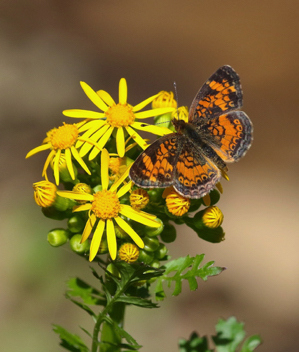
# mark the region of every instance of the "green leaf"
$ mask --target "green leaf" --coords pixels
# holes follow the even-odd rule
[[[238,347],[245,337],[244,324],[237,321],[235,317],[231,317],[226,320],[220,319],[216,326],[217,335],[212,337],[217,352],[236,352]],[[214,350],[209,349],[207,336],[201,337],[195,332],[193,332],[188,340],[184,339],[179,340],[179,352],[213,352]],[[251,352],[255,350],[261,343],[261,338],[257,335],[253,335],[245,340],[245,341],[240,352]]]
[[[107,300],[103,298],[103,294],[102,294],[96,289],[92,287],[88,284],[82,280],[78,278],[71,278],[68,282],[68,286],[69,290],[67,292],[68,297],[80,297],[83,301],[85,304],[94,305],[105,305]]]
[[[73,299],[66,294],[66,298],[73,302],[75,304],[82,309],[88,313],[94,320],[95,322],[97,319],[97,315],[86,305]]]
[[[158,308],[158,305],[149,300],[140,298],[141,297],[127,296],[123,295],[118,298],[117,298],[116,302],[121,302],[134,305],[145,308]]]
[[[204,258],[204,254],[193,257],[182,257],[174,260],[164,265],[165,270],[164,274],[157,279],[157,285],[155,289],[156,299],[159,300],[163,300],[165,297],[165,293],[163,287],[163,283],[165,280],[168,284],[169,288],[174,281],[175,287],[172,295],[176,296],[180,294],[182,289],[182,281],[187,280],[189,284],[190,290],[195,291],[198,287],[197,278],[202,278],[205,282],[209,276],[214,276],[220,274],[226,268],[220,267],[213,267],[214,262],[210,261],[201,268],[199,266]],[[171,276],[170,275],[173,271],[175,274]]]
[[[259,335],[254,335],[250,337],[244,342],[241,352],[251,352],[262,343],[262,341]]]
[[[235,352],[237,348],[240,344],[244,338],[246,334],[243,328],[244,324],[237,321],[235,317],[231,317],[226,320],[220,319],[216,326],[217,335],[212,337],[217,349],[217,352]],[[260,336],[254,335],[246,340],[243,345],[241,352],[252,352],[261,342]]]
[[[135,339],[121,327],[110,318],[111,317],[106,316],[105,315],[104,320],[114,328],[115,332],[119,334],[123,339],[124,337],[129,344],[129,345],[135,347],[133,348],[138,349],[142,347],[143,346],[138,345]]]
[[[206,336],[202,337],[198,337],[200,336],[195,332],[193,332],[190,337],[189,340],[184,339],[180,339],[179,342],[179,352],[212,352],[212,350],[208,349],[208,341]]]
[[[60,345],[69,351],[76,352],[89,352],[88,348],[84,343],[79,336],[70,333],[59,325],[53,325],[53,331],[59,335],[61,340],[61,341]]]

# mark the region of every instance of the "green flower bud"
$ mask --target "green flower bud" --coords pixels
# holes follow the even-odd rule
[[[140,249],[139,252],[138,262],[143,262],[141,263],[149,264],[153,261],[154,257],[154,253],[150,253],[145,251],[146,250]]]
[[[215,205],[220,199],[220,193],[215,189],[214,189],[208,194],[210,194],[211,204],[211,205]]]
[[[64,212],[59,211],[53,207],[48,207],[46,208],[42,208],[42,213],[47,217],[51,219],[58,220],[62,220],[68,218],[71,214],[72,212],[69,210],[68,210]]]
[[[113,263],[110,263],[107,267],[107,271],[109,272],[114,276],[120,278],[121,276],[118,269],[116,267]]]
[[[98,185],[94,187],[93,190],[95,193],[101,191],[102,191],[102,185]]]
[[[144,250],[147,252],[155,252],[159,247],[159,240],[155,238],[147,237],[146,237],[143,239],[144,243]]]
[[[78,233],[82,232],[85,226],[85,222],[84,221],[80,215],[76,214],[68,220],[68,229],[73,233]]]
[[[159,204],[163,202],[164,201],[162,197],[162,196],[164,189],[161,189],[157,188],[155,189],[151,189],[147,191],[149,195],[150,200],[150,204],[155,203]]]
[[[66,211],[70,206],[70,200],[66,198],[62,197],[58,195],[56,195],[56,198],[53,207],[57,210],[61,212]]]
[[[100,254],[104,254],[108,252],[108,243],[106,238],[102,238],[99,248],[98,253]]]
[[[160,266],[160,262],[156,259],[154,259],[150,264],[151,267],[158,269]]]
[[[176,230],[174,226],[170,224],[165,224],[164,227],[164,229],[160,236],[163,242],[168,243],[174,242],[176,238]]]
[[[54,247],[58,247],[61,246],[67,242],[69,237],[69,232],[66,230],[61,228],[57,228],[50,231],[47,236],[47,239],[50,245]]]
[[[173,127],[172,123],[171,122],[172,117],[172,113],[167,113],[157,116],[154,117],[154,123],[159,125],[159,127],[165,127],[170,129],[173,130],[171,127]]]
[[[65,183],[68,182],[74,183],[74,181],[71,176],[67,168],[61,168],[59,173],[60,175],[61,180]],[[72,163],[74,171],[75,179],[75,180],[77,179],[78,171],[75,165]]]
[[[115,230],[115,233],[117,238],[124,239],[129,239],[130,237],[123,229],[116,225],[114,226]]]
[[[75,234],[70,240],[70,246],[72,250],[78,254],[84,254],[89,251],[90,245],[89,241],[87,239],[85,242],[81,243],[82,234]]]
[[[151,237],[155,237],[159,235],[160,235],[164,228],[164,225],[162,220],[158,218],[156,218],[155,221],[160,223],[162,225],[158,228],[153,228],[146,226],[145,228],[145,232],[146,236]]]
[[[161,260],[167,255],[168,251],[167,247],[164,244],[160,243],[159,246],[158,250],[155,253],[155,258]]]

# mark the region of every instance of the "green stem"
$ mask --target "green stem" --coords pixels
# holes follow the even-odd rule
[[[101,335],[101,342],[108,342],[111,344],[102,344],[100,347],[100,352],[118,352],[121,350],[114,347],[111,343],[115,344],[119,344],[121,341],[121,337],[116,333],[111,325],[105,322],[105,316],[109,313],[110,318],[122,327],[123,323],[125,308],[125,304],[123,303],[115,302],[120,295],[125,291],[127,285],[125,285],[122,290],[118,291],[109,302],[102,312],[98,315],[93,334],[92,345],[91,352],[97,352],[99,347],[98,338],[99,333],[101,324],[104,323]]]

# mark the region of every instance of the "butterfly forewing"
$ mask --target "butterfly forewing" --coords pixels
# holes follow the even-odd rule
[[[226,65],[218,69],[206,82],[197,93],[190,107],[189,114],[189,122],[192,122],[196,124],[196,120],[202,118],[210,119],[230,111],[240,108],[242,105],[242,91],[239,76],[230,66]]]

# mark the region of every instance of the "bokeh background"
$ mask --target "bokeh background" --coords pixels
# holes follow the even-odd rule
[[[60,111],[70,108],[93,108],[80,87],[79,80],[85,81],[95,89],[105,89],[117,100],[119,78],[125,77],[128,82],[130,104],[135,104],[163,89],[172,91],[173,81],[177,82],[180,105],[189,105],[198,89],[217,68],[225,64],[231,65],[240,75],[244,93],[244,110],[254,122],[254,144],[242,162],[230,167],[230,182],[223,181],[224,193],[219,205],[224,213],[225,242],[215,245],[200,240],[192,231],[180,227],[177,241],[169,247],[173,257],[206,253],[206,260],[215,260],[217,265],[228,267],[224,273],[199,284],[199,289],[191,293],[186,285],[180,297],[168,297],[159,310],[128,309],[126,328],[144,347],[141,351],[177,351],[178,336],[187,338],[194,329],[201,335],[214,334],[214,327],[219,317],[227,318],[233,315],[245,323],[248,334],[260,333],[264,341],[258,352],[298,351],[299,306],[298,155],[298,98],[299,92],[298,1],[260,0],[243,1],[231,0],[217,1],[187,0],[133,1],[1,0],[0,27],[1,198],[1,241],[0,338],[2,351],[44,352],[61,351],[58,338],[51,330],[51,323],[59,324],[89,340],[78,327],[92,328],[89,316],[63,298],[67,279],[77,275],[89,282],[95,283],[86,262],[74,255],[67,246],[57,249],[50,247],[46,240],[48,230],[66,225],[46,219],[33,201],[32,183],[41,180],[41,172],[47,153],[40,153],[25,161],[25,153],[40,144],[48,129],[73,120],[63,116]]]

